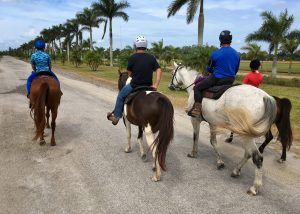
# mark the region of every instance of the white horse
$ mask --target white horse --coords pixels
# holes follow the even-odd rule
[[[254,141],[254,138],[262,136],[266,134],[275,120],[277,112],[276,100],[265,92],[255,87],[248,85],[240,85],[229,88],[218,100],[215,100],[204,98],[202,102],[202,111],[203,119],[195,118],[191,117],[191,121],[194,129],[194,141],[192,153],[187,156],[192,157],[196,157],[198,152],[198,143],[200,127],[200,123],[205,120],[209,123],[211,132],[210,141],[217,157],[217,165],[219,169],[224,167],[224,163],[217,148],[217,143],[216,136],[218,130],[225,129],[230,130],[235,133],[240,135],[243,140],[243,145],[245,150],[244,157],[232,171],[232,177],[238,177],[244,164],[252,157],[255,167],[255,176],[253,184],[248,191],[249,194],[256,195],[262,185],[262,171],[263,157],[261,153],[258,149]],[[197,77],[198,73],[184,66],[174,63],[174,67],[172,79],[169,88],[174,89],[179,87],[182,85],[186,87],[191,86]],[[188,109],[191,109],[194,101],[194,92],[192,87],[186,88],[189,95],[188,104]]]

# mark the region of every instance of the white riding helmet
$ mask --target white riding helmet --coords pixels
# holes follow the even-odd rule
[[[145,36],[137,36],[136,41],[135,39],[134,46],[137,48],[147,48],[147,40]]]

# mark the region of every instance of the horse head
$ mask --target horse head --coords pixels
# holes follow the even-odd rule
[[[128,72],[120,72],[119,70],[118,88],[120,91],[126,84],[126,82],[128,78],[129,77]]]
[[[168,87],[171,90],[175,90],[176,88],[180,88],[181,85],[183,85],[183,82],[180,75],[179,76],[179,72],[183,67],[184,69],[184,65],[180,64],[177,64],[175,61],[173,64],[173,68],[171,81]]]

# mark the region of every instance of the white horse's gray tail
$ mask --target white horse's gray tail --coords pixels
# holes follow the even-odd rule
[[[223,119],[224,123],[219,126],[217,130],[218,131],[225,129],[228,129],[233,132],[237,134],[250,136],[254,137],[258,137],[264,135],[269,130],[275,119],[277,109],[276,105],[276,101],[271,97],[263,97],[264,106],[265,108],[264,115],[258,121],[253,123],[252,117],[250,113],[247,109],[243,108],[225,108],[222,112],[218,112]]]

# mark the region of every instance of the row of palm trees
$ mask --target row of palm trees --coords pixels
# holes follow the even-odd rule
[[[77,13],[74,19],[67,20],[67,22],[42,31],[41,32],[41,36],[47,41],[50,52],[54,52],[58,48],[61,53],[63,49],[67,49],[68,60],[70,57],[70,48],[73,44],[74,48],[82,47],[83,43],[82,38],[83,31],[89,31],[89,49],[93,51],[93,36],[92,32],[93,28],[99,28],[102,23],[103,25],[103,31],[102,40],[106,34],[107,24],[109,27],[110,51],[110,66],[113,66],[113,36],[112,32],[113,24],[113,19],[118,17],[127,22],[130,17],[123,11],[131,5],[125,0],[117,3],[115,0],[99,0],[92,4],[90,8],[86,8],[81,12]],[[300,31],[298,30],[291,31],[290,29],[294,19],[293,15],[289,15],[287,10],[285,10],[277,17],[272,12],[268,11],[261,13],[261,15],[263,22],[260,28],[246,37],[246,42],[261,41],[269,43],[269,53],[274,53],[273,56],[272,76],[275,77],[277,73],[277,62],[278,50],[281,48],[285,50],[291,55],[296,51],[299,45],[300,37]],[[198,25],[198,46],[203,46],[204,16],[204,0],[173,0],[170,4],[167,10],[167,16],[170,17],[176,14],[183,6],[187,5],[187,23],[191,23],[199,10]],[[22,46],[25,49],[31,42]]]
[[[130,17],[123,11],[131,5],[126,1],[117,2],[114,0],[99,0],[93,3],[90,8],[84,8],[83,11],[77,13],[75,18],[67,20],[64,24],[55,25],[47,29],[43,29],[40,33],[41,37],[46,41],[49,51],[52,55],[57,49],[61,54],[65,48],[67,51],[67,56],[68,62],[70,59],[70,51],[71,47],[77,49],[82,48],[83,44],[83,32],[88,30],[89,34],[89,49],[93,50],[94,41],[93,38],[93,28],[99,28],[102,23],[103,25],[103,33],[101,37],[103,39],[106,33],[107,25],[109,26],[110,54],[110,66],[113,66],[113,35],[112,31],[113,23],[113,19],[118,17],[122,19],[127,22]],[[32,47],[33,41],[28,42],[30,43],[25,43],[23,48]]]

